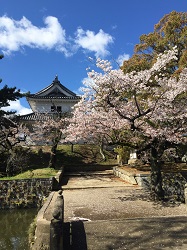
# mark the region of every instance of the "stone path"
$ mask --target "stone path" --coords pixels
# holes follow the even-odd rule
[[[106,171],[96,172],[86,172],[70,173],[65,175],[63,182],[64,182],[63,189],[64,190],[81,189],[94,188],[98,188],[117,187],[123,187],[127,186],[131,187],[134,186],[113,175],[113,170],[104,170]]]
[[[187,213],[185,204],[181,204],[177,206],[172,204],[167,205],[155,203],[150,201],[148,193],[137,185],[133,185],[123,181],[117,177],[113,176],[111,171],[103,171],[105,172],[83,173],[73,174],[64,177],[63,184],[63,192],[65,204],[65,227],[64,234],[66,239],[64,243],[65,249],[88,250],[135,249],[187,249]]]

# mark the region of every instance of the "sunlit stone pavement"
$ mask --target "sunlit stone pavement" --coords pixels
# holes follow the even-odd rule
[[[187,249],[187,212],[185,204],[160,204],[156,202],[150,201],[148,192],[136,185],[133,185],[123,181],[117,177],[114,177],[110,171],[94,173],[76,173],[64,178],[63,192],[65,204],[65,228],[64,233],[66,239],[64,243],[67,249],[94,250],[127,249]]]

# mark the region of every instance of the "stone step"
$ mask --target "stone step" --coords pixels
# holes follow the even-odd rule
[[[103,171],[84,171],[70,172],[66,172],[65,171],[64,176],[84,176],[89,175],[87,176],[92,175],[90,176],[101,175],[101,176],[108,175],[106,176],[110,175],[113,175],[113,170],[107,170]]]
[[[76,189],[95,188],[118,187],[133,186],[132,183],[129,183],[123,180],[118,177],[114,176],[112,172],[104,173],[103,172],[99,173],[98,172],[93,174],[91,173],[86,173],[82,174],[80,173],[76,175],[68,175],[63,177],[62,182],[62,188],[63,190],[72,189]]]

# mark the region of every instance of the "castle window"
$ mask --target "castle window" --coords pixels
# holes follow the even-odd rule
[[[57,106],[57,112],[62,112],[61,106]]]
[[[55,106],[51,106],[51,112],[53,112],[57,109],[56,108]]]

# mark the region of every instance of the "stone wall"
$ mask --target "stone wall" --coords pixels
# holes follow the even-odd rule
[[[0,209],[19,208],[24,208],[41,207],[41,206],[46,197],[47,198],[49,194],[52,190],[53,189],[53,185],[55,185],[55,179],[53,178],[40,178],[42,179],[38,179],[8,180],[4,180],[0,181]]]
[[[185,199],[187,204],[187,190],[186,193],[186,199],[184,194],[185,186],[186,182],[187,184],[187,174],[183,173],[184,172],[179,173],[175,172],[171,173],[162,172],[162,187],[164,191],[165,199],[172,201],[185,202]],[[136,173],[135,168],[133,172],[130,166],[128,170],[128,166],[125,170],[121,167],[117,166],[113,168],[113,174],[117,176],[126,181],[134,185],[138,185],[149,190],[150,190],[150,172],[148,173]]]

